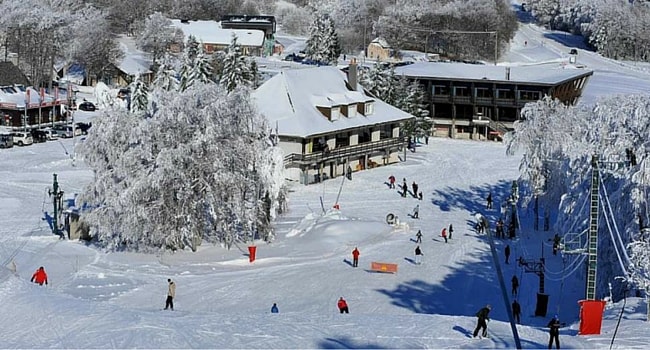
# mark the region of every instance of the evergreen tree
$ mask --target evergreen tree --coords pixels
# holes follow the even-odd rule
[[[177,73],[174,68],[171,62],[172,58],[169,56],[165,56],[162,61],[158,68],[155,78],[153,82],[153,86],[164,91],[174,91],[178,90],[179,86],[179,82],[177,78]]]
[[[315,17],[314,22],[309,29],[309,37],[307,41],[305,50],[307,58],[329,65],[337,63],[342,50],[338,35],[335,28],[334,21],[326,14],[317,14]]]
[[[138,75],[130,86],[132,92],[130,99],[130,111],[135,114],[140,115],[144,115],[147,113],[148,99],[148,89],[146,85],[141,79],[140,75]]]
[[[194,64],[191,72],[192,80],[197,81],[202,83],[206,83],[211,82],[213,77],[212,70],[212,65],[210,57],[206,54],[204,50],[202,44],[198,50],[198,51],[194,60]]]
[[[196,58],[200,50],[200,45],[194,36],[190,35],[184,49],[182,56],[182,64],[180,73],[179,86],[180,91],[184,91],[194,84],[195,76],[196,78],[194,69]]]
[[[236,35],[233,33],[232,39],[230,44],[226,50],[223,65],[223,71],[220,80],[220,84],[225,87],[229,93],[239,86],[251,86],[252,84],[251,73],[245,56],[242,55],[240,45],[238,44]]]

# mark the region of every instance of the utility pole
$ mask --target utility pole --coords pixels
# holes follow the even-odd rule
[[[53,176],[53,189],[47,192],[53,200],[53,221],[52,230],[54,234],[61,236],[63,239],[63,234],[59,230],[58,221],[59,217],[59,213],[61,210],[62,205],[61,204],[61,200],[64,192],[59,190],[56,172]]]

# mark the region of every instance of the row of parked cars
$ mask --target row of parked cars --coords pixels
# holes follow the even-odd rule
[[[15,145],[20,146],[27,146],[36,143],[44,142],[61,138],[69,138],[86,134],[92,125],[91,123],[78,122],[74,125],[56,125],[52,128],[34,129],[30,131],[22,131],[0,132],[0,148],[9,148]]]

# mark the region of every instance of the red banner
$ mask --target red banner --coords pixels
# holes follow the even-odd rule
[[[45,98],[45,90],[44,88],[40,88],[40,101],[39,101],[41,106],[45,105],[44,104]]]
[[[26,88],[25,96],[26,96],[25,104],[27,107],[30,103],[31,102],[30,97],[30,91],[29,87]]]

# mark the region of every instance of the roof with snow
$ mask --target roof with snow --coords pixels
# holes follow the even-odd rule
[[[386,40],[380,37],[378,37],[371,41],[371,44],[377,44],[381,46],[383,48],[389,48],[391,47],[387,42]]]
[[[365,126],[405,120],[414,118],[412,115],[364,93],[362,87],[358,84],[356,90],[349,90],[347,86],[347,76],[336,67],[328,66],[293,70],[284,70],[267,81],[252,94],[260,112],[267,118],[273,127],[278,126],[278,135],[304,138],[310,136],[336,132],[342,130]],[[360,103],[374,101],[374,112],[366,117],[359,113],[354,117],[350,118],[343,116],[336,120],[330,120],[319,111],[317,107],[328,107]]]
[[[441,62],[417,62],[412,64],[394,68],[396,74],[414,78],[446,79],[460,81],[464,80],[469,81],[475,81],[480,80],[506,83],[511,82],[526,84],[532,84],[555,85],[587,75],[592,75],[594,71],[582,69],[570,68],[574,66],[561,67],[539,66],[514,66],[508,67],[504,66],[484,65],[459,63]],[[506,79],[506,68],[510,68],[510,74],[509,79]]]
[[[125,52],[125,57],[115,66],[120,70],[125,73],[131,76],[146,74],[153,73],[149,68],[150,62],[144,58],[129,54],[128,52]]]
[[[0,106],[4,108],[13,109],[24,109],[27,99],[29,104],[28,108],[37,108],[41,103],[44,105],[51,105],[56,101],[61,104],[67,100],[66,89],[61,89],[55,88],[53,94],[46,93],[44,88],[43,91],[43,98],[41,102],[40,91],[35,89],[32,87],[26,87],[23,85],[9,85],[5,86],[0,86]]]
[[[182,21],[178,19],[171,19],[172,23],[174,27],[181,29],[184,35],[184,40],[188,39],[190,35],[195,37],[199,41],[205,44],[229,45],[232,39],[233,33],[237,38],[238,44],[242,46],[262,46],[265,38],[265,34],[263,30],[245,29],[223,29],[218,22],[212,21]]]

